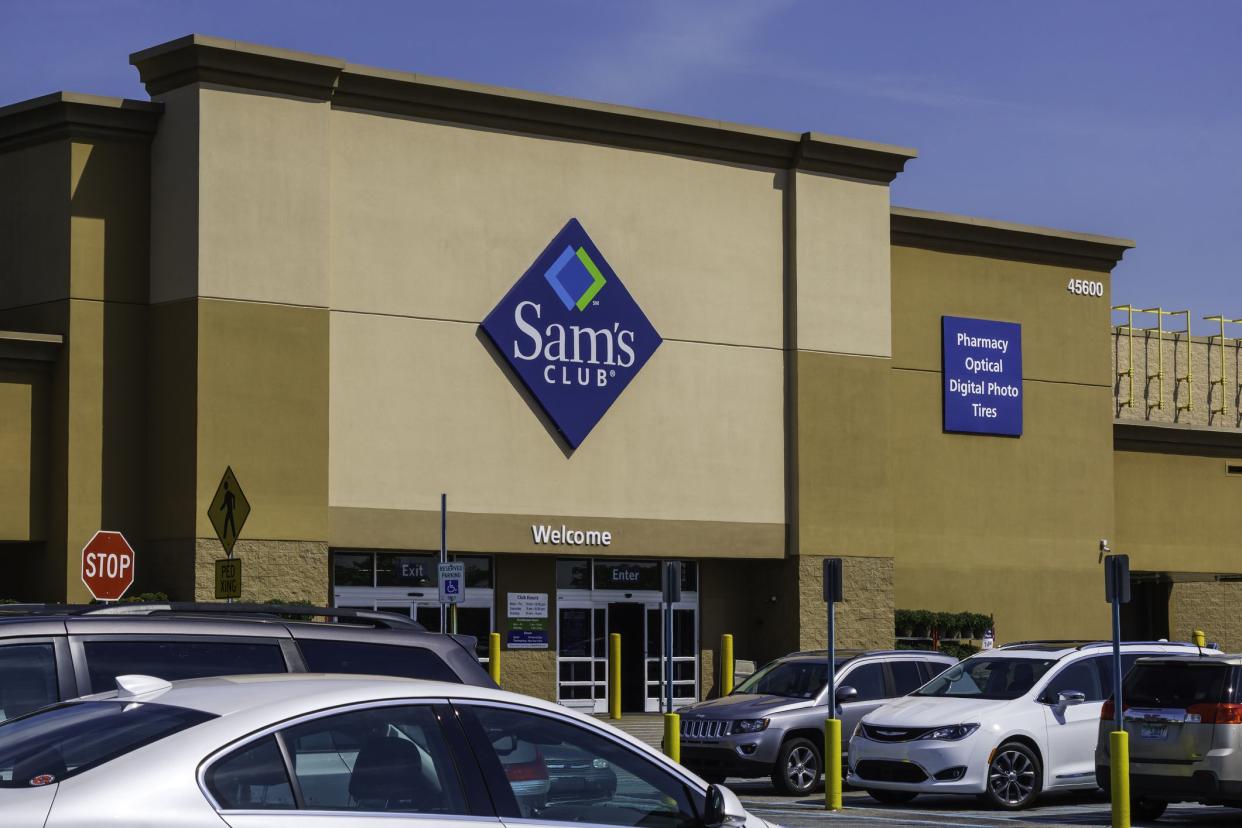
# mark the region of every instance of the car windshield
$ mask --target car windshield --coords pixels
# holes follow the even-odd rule
[[[767,665],[740,684],[734,691],[735,694],[750,694],[773,695],[791,698],[808,699],[817,697],[827,683],[827,660],[796,659],[775,661]],[[846,662],[839,659],[836,663],[837,671]]]
[[[914,695],[1006,700],[1018,698],[1026,694],[1053,665],[1056,660],[1006,657],[972,657],[945,671],[919,690]]]
[[[109,701],[90,701],[56,705],[0,724],[0,788],[35,787],[59,782],[116,758],[124,754],[215,717],[200,711],[157,704]]]

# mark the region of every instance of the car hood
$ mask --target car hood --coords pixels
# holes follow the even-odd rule
[[[991,718],[1011,704],[1013,700],[992,700],[922,696],[907,696],[880,708],[865,716],[863,720],[868,724],[907,727],[934,727],[971,721],[980,721]]]
[[[4,816],[3,825],[7,828],[43,828],[49,813],[59,785],[52,784],[41,787],[23,788],[0,788],[0,811]]]
[[[757,718],[813,705],[813,700],[805,699],[793,699],[786,697],[764,694],[734,694],[725,697],[709,700],[683,708],[680,712],[683,719],[697,718],[726,719]]]

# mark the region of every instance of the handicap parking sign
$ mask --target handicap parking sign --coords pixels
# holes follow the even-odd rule
[[[460,603],[463,596],[464,570],[464,563],[458,562],[447,562],[438,564],[439,599],[441,603]]]

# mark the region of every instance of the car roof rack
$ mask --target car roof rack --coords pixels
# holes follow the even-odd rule
[[[1096,640],[1032,640],[1006,643],[996,649],[1022,649],[1026,650],[1049,649],[1063,649],[1086,650],[1086,649],[1112,647],[1112,641]],[[1178,646],[1195,647],[1194,643],[1179,641],[1166,640],[1142,641],[1126,640],[1119,643],[1123,645],[1139,645]]]
[[[278,604],[199,602],[177,602],[173,601],[77,605],[55,604],[24,604],[0,605],[0,615],[51,615],[141,617],[160,615],[224,616],[270,620],[276,617],[299,616],[317,616],[362,623],[381,628],[426,631],[424,626],[408,616],[390,612],[352,608],[324,607],[302,604]]]

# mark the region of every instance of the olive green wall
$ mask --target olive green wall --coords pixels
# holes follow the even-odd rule
[[[1062,267],[893,246],[893,354],[890,462],[892,489],[896,607],[993,613],[999,639],[1094,637],[1108,633],[1108,621],[1098,558],[1098,540],[1114,537],[1112,427],[1108,413],[1112,390],[1108,352],[1099,341],[1109,317],[1107,297],[1079,297],[1065,290],[1069,277],[1108,280],[1108,275]],[[941,316],[948,314],[1017,322],[1023,326],[1024,432],[1020,439],[942,432]]]
[[[49,366],[0,359],[0,541],[45,540],[46,534],[47,477],[49,473],[47,453],[50,385]]]
[[[556,627],[557,612],[556,608],[555,563],[553,559],[522,556],[500,555],[495,558],[495,630],[501,634],[501,685],[503,689],[549,699],[556,699],[556,654],[557,650]],[[509,592],[534,592],[547,594],[549,607],[548,632],[549,645],[547,649],[511,650],[506,645],[509,622],[507,597]]]

